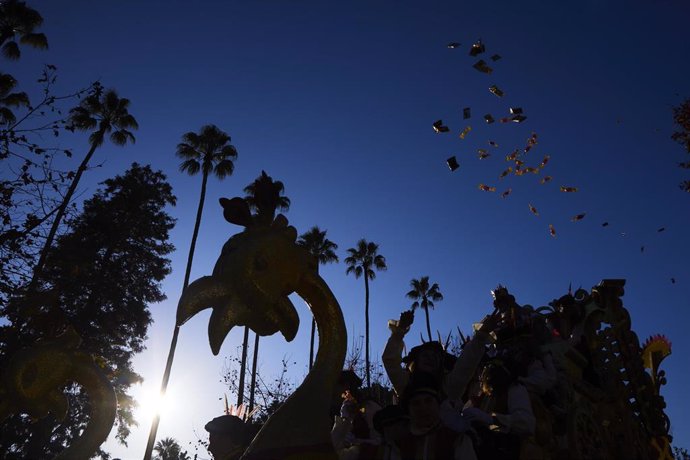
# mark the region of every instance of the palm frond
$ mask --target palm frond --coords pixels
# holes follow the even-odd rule
[[[189,158],[180,164],[179,169],[182,172],[186,172],[190,175],[195,175],[200,171],[201,167],[200,163],[194,158]]]
[[[20,43],[28,45],[38,49],[48,49],[48,44],[47,37],[42,33],[28,33],[22,35],[20,39]]]
[[[21,55],[18,44],[14,41],[9,41],[2,46],[2,55],[11,60],[18,60]]]

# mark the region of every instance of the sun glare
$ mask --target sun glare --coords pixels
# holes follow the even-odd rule
[[[169,386],[165,395],[161,394],[160,390],[156,388],[145,390],[136,398],[139,405],[137,409],[136,408],[137,419],[140,423],[146,421],[152,420],[155,415],[158,414],[163,418],[170,413],[173,407],[174,395],[174,388]]]

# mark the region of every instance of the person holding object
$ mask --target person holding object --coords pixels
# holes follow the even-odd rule
[[[456,359],[444,350],[441,344],[437,342],[427,342],[412,349],[407,357],[402,358],[404,346],[403,340],[414,320],[414,315],[412,311],[404,311],[397,322],[392,320],[388,323],[391,333],[383,352],[382,359],[386,372],[396,393],[399,397],[403,394],[412,373],[419,371],[425,372],[435,375],[442,383],[443,394],[452,401],[460,401],[472,377],[484,354],[486,345],[491,341],[490,333],[496,326],[499,317],[494,313],[485,317],[472,339],[466,343],[460,356]],[[401,367],[401,363],[406,363],[405,367]]]

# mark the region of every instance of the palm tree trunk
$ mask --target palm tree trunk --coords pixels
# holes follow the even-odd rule
[[[62,221],[68,205],[74,193],[83,173],[86,169],[91,158],[98,146],[93,143],[79,166],[67,192],[58,210],[40,254],[38,262],[34,268],[32,278],[27,289],[27,293],[31,293],[40,279],[46,260],[61,221]]]
[[[315,335],[316,323],[314,318],[312,318],[311,335],[310,346],[309,367],[310,372],[311,370],[313,365],[314,351],[315,339]]]
[[[427,330],[429,339],[429,341],[430,341],[434,340],[432,338],[430,326],[430,320],[429,316],[428,307],[427,307],[425,308],[424,308],[426,319]]]
[[[239,382],[238,391],[237,406],[241,405],[244,400],[244,392],[245,380],[246,366],[248,346],[249,334],[249,328],[245,325],[241,363],[240,370]]]
[[[255,339],[252,369],[250,388],[249,405],[248,413],[251,413],[254,407],[254,401],[256,381],[257,371],[257,366],[259,347],[259,343],[260,335],[255,333]]]
[[[366,367],[365,371],[367,384],[367,388],[371,386],[370,378],[370,374],[369,337],[369,291],[368,276],[366,268],[364,272],[365,290],[365,363]]]
[[[205,171],[202,176],[202,184],[199,203],[187,262],[182,292],[187,288],[189,281],[193,259],[194,252],[200,226],[203,210],[205,198],[208,175]],[[170,375],[180,328],[176,323],[174,329],[167,359],[160,391],[161,396],[165,395]],[[144,460],[150,460],[152,455],[158,427],[160,420],[160,414],[156,413],[153,419],[145,453]]]

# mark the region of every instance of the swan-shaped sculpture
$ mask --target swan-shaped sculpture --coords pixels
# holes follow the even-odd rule
[[[261,336],[270,335],[280,331],[289,342],[296,336],[300,319],[287,295],[295,292],[305,300],[314,315],[319,334],[319,348],[314,366],[302,384],[268,420],[242,456],[244,460],[312,459],[325,460],[337,458],[330,439],[329,407],[333,390],[344,362],[347,341],[345,325],[340,307],[332,292],[317,272],[318,261],[296,243],[297,231],[282,214],[273,219],[274,208],[265,214],[260,206],[258,214],[252,215],[246,201],[242,198],[220,199],[226,221],[245,227],[244,231],[231,237],[225,244],[211,276],[205,276],[192,282],[181,297],[177,312],[177,324],[181,325],[201,310],[211,307],[213,311],[209,322],[208,333],[211,350],[216,356],[229,331],[235,326],[248,326]]]
[[[82,340],[71,326],[64,332],[53,340],[39,340],[34,346],[20,350],[13,355],[4,371],[0,381],[0,421],[14,414],[25,413],[36,419],[43,418],[50,413],[59,420],[65,419],[68,409],[68,400],[62,391],[67,383],[76,382],[84,388],[89,398],[91,410],[89,423],[81,436],[74,440],[71,445],[55,457],[55,460],[78,459],[89,459],[107,438],[112,428],[116,413],[117,403],[116,396],[112,386],[107,378],[95,363],[92,356],[77,349]]]

